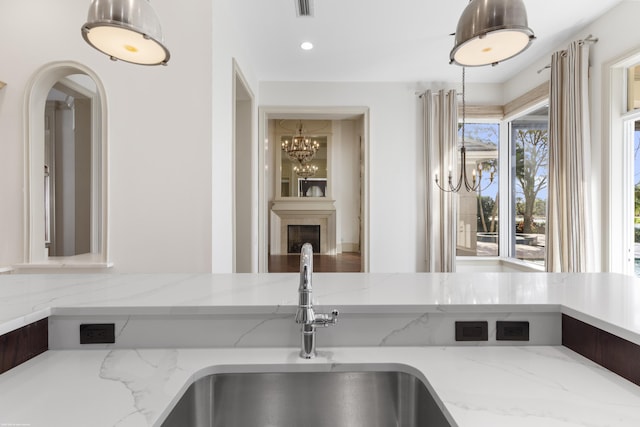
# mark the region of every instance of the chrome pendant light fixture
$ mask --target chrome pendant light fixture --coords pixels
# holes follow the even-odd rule
[[[158,17],[148,0],[92,0],[89,10],[87,21],[82,27],[82,37],[93,47],[109,56],[113,60],[121,60],[135,64],[148,65],[166,65],[170,57],[169,50],[165,47],[161,28]]]
[[[458,65],[470,67],[474,66],[495,65],[502,61],[514,57],[529,47],[535,37],[533,32],[528,26],[526,10],[523,0],[471,0],[459,19],[455,35],[455,44],[450,54],[450,62]]]

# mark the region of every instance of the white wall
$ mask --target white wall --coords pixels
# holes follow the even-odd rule
[[[338,252],[355,250],[359,242],[360,188],[359,170],[360,166],[359,133],[356,127],[356,120],[335,120],[333,124],[333,145],[335,153],[332,157],[332,190],[336,203],[337,223],[336,225]]]
[[[254,170],[252,160],[253,153],[251,129],[252,119],[252,104],[250,100],[236,100],[235,113],[236,126],[235,131],[235,193],[235,226],[236,230],[235,259],[235,272],[248,273],[257,271],[257,258],[255,267],[252,258],[253,238],[252,231],[257,225],[253,222],[252,213],[252,207],[257,196],[252,179]],[[242,83],[236,82],[238,86]],[[241,90],[237,86],[236,90]]]
[[[211,176],[212,126],[212,4],[206,0],[183,2],[156,0],[152,2],[161,20],[167,44],[173,54],[168,67],[147,67],[112,61],[86,44],[81,37],[80,29],[86,18],[89,2],[85,0],[33,1],[4,0],[0,17],[0,56],[6,66],[2,67],[0,79],[9,84],[0,93],[0,267],[23,262],[23,202],[24,148],[22,110],[27,81],[43,65],[52,61],[69,60],[81,62],[96,72],[104,83],[108,96],[110,203],[109,237],[114,271],[123,272],[210,271],[212,267],[211,222],[212,189]],[[227,83],[230,87],[231,72],[229,67]]]
[[[257,82],[251,66],[250,56],[246,49],[247,43],[240,16],[233,11],[238,5],[231,0],[213,0],[212,47],[205,43],[200,47],[200,40],[208,33],[203,33],[193,39],[192,44],[205,56],[212,52],[213,69],[208,69],[212,79],[211,115],[204,120],[211,128],[211,153],[209,159],[212,165],[211,172],[212,185],[211,203],[206,210],[211,212],[211,233],[210,237],[211,249],[211,270],[217,273],[229,273],[233,271],[233,133],[233,120],[232,116],[235,105],[232,82],[234,78],[233,61],[235,59],[252,93],[258,97]],[[183,21],[182,26],[191,28],[193,24],[188,21]],[[257,135],[257,120],[254,120],[254,128],[253,135]],[[257,139],[254,138],[254,153],[257,153]],[[257,118],[257,101],[252,115]],[[257,203],[252,216],[257,219]],[[257,245],[255,245],[253,257],[257,258]],[[257,174],[254,178],[254,188],[257,188]],[[177,8],[183,3],[175,3]]]

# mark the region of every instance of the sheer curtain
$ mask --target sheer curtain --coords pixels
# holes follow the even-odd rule
[[[594,270],[593,239],[592,224],[590,220],[590,183],[587,175],[590,165],[590,136],[588,90],[588,46],[579,40],[572,43],[566,51],[557,52],[552,55],[549,116],[549,169],[547,241],[547,271],[556,272],[582,272]]]
[[[455,226],[457,215],[456,216],[455,194],[441,191],[435,183],[435,177],[437,173],[442,185],[446,184],[446,180],[451,166],[453,176],[457,176],[455,169],[457,168],[457,99],[455,90],[446,91],[442,90],[436,93],[429,90],[422,96],[424,116],[424,160],[426,175],[425,215],[426,225],[426,242],[427,272],[448,272],[455,271],[456,242]]]

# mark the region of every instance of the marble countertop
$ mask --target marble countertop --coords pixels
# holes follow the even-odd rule
[[[562,312],[640,345],[640,281],[633,277],[608,273],[582,274],[524,273],[446,273],[438,274],[316,273],[313,277],[313,299],[318,307],[338,308],[344,312],[498,312],[517,311]],[[275,274],[79,274],[59,275],[0,275],[0,335],[51,315],[78,314],[151,314],[166,315],[183,314],[234,313],[295,312],[297,301],[298,273]]]
[[[543,346],[475,347],[326,347],[315,360],[301,360],[295,348],[111,349],[52,350],[0,375],[0,426],[141,426],[158,425],[181,393],[195,379],[214,372],[313,370],[344,369],[344,364],[361,369],[414,371],[431,387],[448,416],[460,427],[543,426],[640,426],[640,388],[564,347]],[[317,305],[355,313],[563,312],[640,345],[640,283],[633,277],[611,274],[486,273],[425,274],[362,274],[318,273],[314,275],[314,300]],[[0,335],[51,315],[85,314],[90,315],[147,314],[168,316],[188,314],[296,312],[298,274],[282,274],[130,274],[0,275]]]
[[[563,347],[430,347],[348,348],[324,348],[316,359],[305,360],[298,358],[298,348],[245,349],[184,349],[72,350],[50,351],[0,376],[0,426],[61,427],[116,427],[158,426],[191,381],[211,373],[228,372],[259,372],[355,370],[400,370],[415,374],[433,390],[448,417],[459,427],[540,427],[599,426],[634,427],[640,426],[640,388]]]

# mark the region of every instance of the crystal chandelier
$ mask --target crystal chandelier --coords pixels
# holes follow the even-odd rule
[[[448,185],[444,187],[440,185],[438,174],[435,174],[435,183],[443,192],[459,192],[464,187],[467,192],[474,192],[481,188],[481,181],[477,179],[476,173],[481,175],[483,168],[483,163],[478,163],[477,168],[472,168],[472,177],[471,182],[469,182],[466,165],[465,129],[466,115],[466,102],[465,91],[466,93],[465,76],[466,68],[462,66],[462,127],[461,125],[462,135],[460,153],[461,158],[460,161],[461,166],[459,176],[456,183],[454,184],[451,169],[449,169],[448,177],[447,181]],[[489,182],[483,190],[493,183],[495,172],[495,166],[490,170],[490,177]]]
[[[312,160],[319,148],[319,143],[308,138],[303,135],[302,123],[299,122],[297,135],[293,137],[292,141],[286,140],[281,143],[282,149],[288,156],[290,160],[298,162],[302,166]]]
[[[304,178],[306,179],[315,175],[318,170],[318,167],[314,165],[308,164],[303,164],[305,165],[295,166],[293,168],[294,172],[300,177]]]

